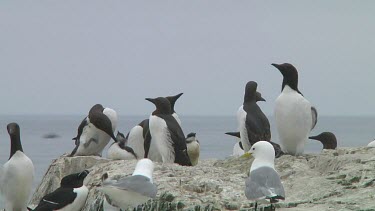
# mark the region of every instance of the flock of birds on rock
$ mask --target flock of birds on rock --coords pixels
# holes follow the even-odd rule
[[[152,174],[154,166],[153,162],[174,163],[184,166],[192,166],[197,165],[199,159],[200,145],[195,133],[189,133],[186,137],[181,127],[181,121],[174,109],[176,101],[183,93],[174,96],[145,98],[157,107],[149,117],[131,129],[126,136],[120,132],[114,135],[118,120],[116,112],[110,108],[105,108],[100,104],[94,105],[78,127],[77,136],[73,139],[76,145],[69,156],[102,156],[102,152],[112,138],[115,142],[108,148],[107,157],[111,159],[127,160],[138,159],[134,172],[131,176],[116,180],[110,179],[107,173],[103,172],[102,184],[99,190],[104,193],[104,210],[115,210],[133,208],[143,204],[151,198],[155,198],[157,194],[157,187],[153,182]],[[243,103],[237,113],[239,132],[229,132],[225,134],[237,137],[239,141],[235,145],[233,149],[233,156],[253,156],[254,160],[251,165],[250,175],[245,182],[245,196],[250,200],[261,202],[265,201],[272,204],[285,199],[285,192],[279,176],[274,167],[274,160],[284,154],[297,156],[303,154],[305,143],[308,139],[315,139],[322,142],[324,149],[335,149],[337,145],[335,134],[328,132],[324,132],[316,136],[307,136],[317,123],[317,111],[298,89],[298,73],[295,67],[288,63],[282,64],[271,64],[283,74],[282,91],[275,103],[275,116],[280,145],[271,141],[270,122],[257,104],[258,101],[265,101],[257,90],[257,82],[249,81],[246,85]],[[11,141],[10,157],[1,170],[0,188],[5,204],[5,211],[23,211],[27,210],[44,211],[61,210],[78,211],[82,209],[87,198],[89,190],[83,183],[86,176],[90,173],[88,170],[65,176],[62,180],[59,188],[43,197],[37,207],[33,208],[26,207],[31,192],[34,173],[33,163],[23,152],[20,137],[20,129],[17,123],[10,123],[7,128]]]
[[[124,160],[148,158],[156,162],[171,163],[175,163],[186,166],[192,166],[192,163],[197,164],[199,157],[199,141],[195,138],[195,133],[190,133],[186,138],[181,127],[181,122],[178,116],[174,110],[175,101],[183,94],[181,93],[175,96],[152,98],[145,98],[149,101],[156,105],[156,109],[149,118],[142,121],[130,130],[126,136],[119,131],[115,137],[114,132],[117,126],[117,112],[110,108],[105,108],[100,104],[94,105],[90,110],[87,117],[84,118],[78,128],[77,136],[74,138],[76,146],[69,156],[87,156],[94,155],[101,156],[104,149],[112,138],[115,142],[108,148],[107,155],[108,158],[117,160],[119,159]]]

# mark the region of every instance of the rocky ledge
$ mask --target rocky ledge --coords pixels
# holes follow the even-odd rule
[[[275,167],[281,177],[286,193],[286,200],[277,204],[278,210],[352,210],[375,211],[375,148],[341,148],[336,150],[325,150],[320,154],[308,154],[296,157],[287,155],[278,158],[275,162]],[[223,160],[201,160],[197,166],[191,167],[185,167],[174,164],[164,164],[156,163],[153,178],[158,187],[158,195],[156,199],[147,203],[142,210],[253,210],[254,203],[246,199],[244,192],[245,179],[248,175],[252,159],[240,158],[228,158]],[[101,183],[100,179],[103,173],[108,172],[109,177],[119,177],[131,175],[137,161],[115,161],[97,157],[69,157],[63,156],[53,161],[32,198],[31,202],[32,206],[38,203],[41,197],[57,188],[62,177],[69,174],[79,172],[85,169],[89,169],[90,173],[85,180],[90,192],[83,211],[90,211],[103,210],[100,206],[104,196],[96,189]]]

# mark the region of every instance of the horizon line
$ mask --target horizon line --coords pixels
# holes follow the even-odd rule
[[[54,113],[26,113],[24,114],[0,114],[0,116],[85,116],[85,114],[76,114],[72,113],[68,114]],[[375,117],[375,114],[360,114],[354,115],[356,114],[351,115],[345,114],[322,114],[317,117],[322,117]],[[198,114],[189,114],[185,115],[179,114],[179,116],[186,117],[234,117],[235,119],[236,115],[234,114],[230,115],[226,115],[220,114],[221,115],[210,114],[206,115]],[[144,116],[148,116],[151,114],[122,114],[117,116],[128,116],[135,117]],[[266,114],[267,117],[271,117],[274,115]]]

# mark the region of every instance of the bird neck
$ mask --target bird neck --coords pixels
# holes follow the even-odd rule
[[[194,136],[195,137],[190,137],[186,139],[186,143],[191,143],[195,141],[196,141],[196,137]]]
[[[244,95],[244,104],[252,102],[256,102],[256,98],[255,93],[253,94],[252,92],[251,94],[247,93]]]
[[[296,92],[302,95],[300,91],[297,89],[298,90],[294,89],[288,85],[285,85],[285,87],[283,87],[282,93],[296,93]]]
[[[10,136],[11,140],[11,148],[9,160],[17,151],[19,151],[23,152],[23,149],[21,143],[20,136],[19,134],[15,134]]]
[[[320,141],[323,145],[323,149],[334,149],[333,144],[334,146],[333,142],[325,140],[320,140]]]
[[[250,172],[260,167],[264,167],[265,166],[269,167],[274,168],[274,160],[270,159],[258,158],[256,160],[255,158],[251,166],[250,171]]]
[[[286,86],[287,86],[292,89],[300,93],[300,91],[298,89],[298,77],[293,79],[294,78],[288,77],[284,77],[283,80],[282,87],[282,91],[284,90]]]
[[[173,113],[171,109],[172,108],[165,107],[161,107],[163,108],[158,108],[151,114],[156,115],[160,114],[163,115],[172,115]]]
[[[153,169],[151,168],[144,167],[142,168],[136,168],[133,173],[132,176],[139,175],[147,177],[150,179],[151,183],[153,182],[152,175]]]
[[[174,106],[175,102],[172,103],[171,101],[171,108],[172,114],[175,113]]]

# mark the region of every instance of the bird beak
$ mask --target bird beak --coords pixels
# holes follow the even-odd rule
[[[235,132],[226,132],[225,134],[232,136],[235,136]]]
[[[272,63],[271,65],[275,67],[283,74],[283,69],[282,69],[280,64],[278,64]]]
[[[319,140],[317,138],[317,136],[310,136],[309,139]]]
[[[247,152],[245,153],[240,157],[243,158],[251,158],[252,157],[252,153],[251,152]]]
[[[183,96],[183,93],[182,93],[178,94],[175,96],[176,101],[182,94]]]
[[[152,102],[154,105],[155,103],[155,99],[151,98],[145,98],[145,100]]]
[[[179,93],[181,94],[178,94],[174,96],[170,96],[166,97],[171,103],[172,104],[176,102],[179,98],[182,94],[183,96],[183,93]]]
[[[259,101],[263,101],[266,102],[266,100],[264,98],[260,97]]]
[[[240,133],[238,132],[226,132],[225,134],[239,138],[240,138]]]
[[[279,64],[278,64],[272,63],[271,65],[277,68],[278,70],[280,66]]]

